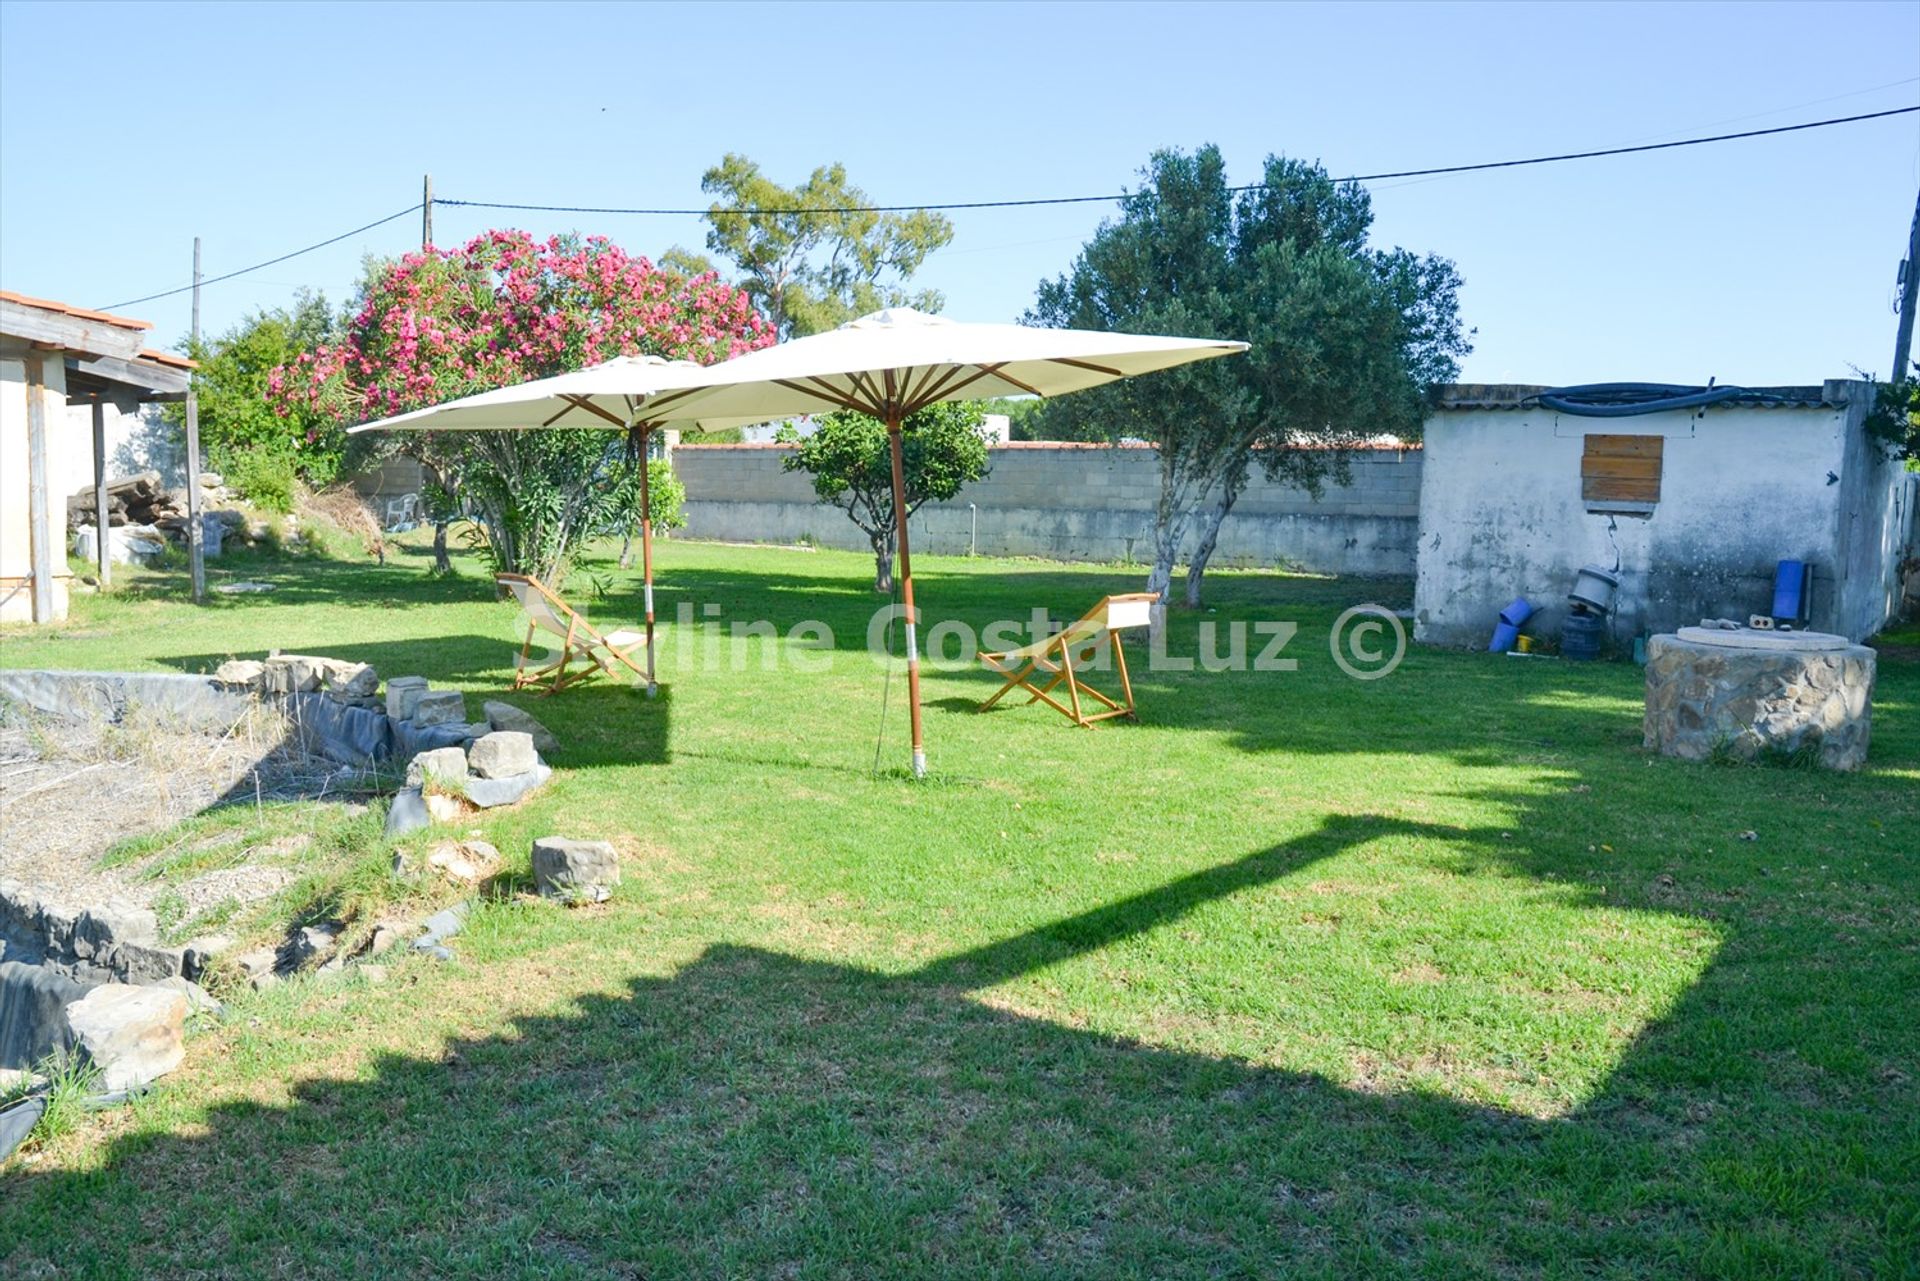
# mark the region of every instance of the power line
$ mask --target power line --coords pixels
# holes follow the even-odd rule
[[[1861,114],[1741,132],[1638,145],[1489,162],[1348,176],[1336,182],[1363,182],[1457,174],[1681,148],[1816,129],[1918,112],[1918,105]],[[884,206],[874,205],[834,207],[769,207],[722,211],[732,215],[896,213],[923,210],[972,210],[1117,202],[1125,198],[1124,193],[1065,197]],[[574,206],[440,199],[436,203],[452,206],[510,211],[661,216],[709,216],[711,208],[641,208]],[[1229,188],[1234,193],[1262,190],[1266,184],[1258,183]]]
[[[1698,146],[1823,128],[1920,112],[1920,104],[1886,110],[1769,128],[1671,141],[1498,161],[1349,176],[1336,181],[1357,183],[1478,172]],[[1116,202],[1125,198],[1124,193],[1083,196],[882,206],[756,208],[726,211],[740,216],[794,213],[895,213],[922,210],[965,210],[1034,207]],[[434,198],[433,205],[523,212],[704,217],[713,212],[708,208],[637,208],[552,205]],[[416,201],[403,209],[369,223],[296,250],[200,282],[203,286],[220,283],[299,257],[378,228],[426,208],[426,201]],[[190,292],[191,284],[107,305],[99,309],[109,311]],[[1256,183],[1229,188],[1234,194],[1262,190],[1265,184]]]
[[[225,274],[200,281],[201,286],[224,282],[320,249],[377,228],[418,211],[422,208],[421,202],[416,202],[406,208],[370,223],[319,242]],[[98,309],[106,312],[191,291],[196,286],[192,283],[180,287],[104,306]]]

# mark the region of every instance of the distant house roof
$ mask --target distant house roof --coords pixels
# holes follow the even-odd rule
[[[1769,408],[1844,408],[1863,384],[1853,380],[1831,379],[1820,385],[1740,387],[1737,393],[1719,404]],[[1566,389],[1537,385],[1509,384],[1448,384],[1435,388],[1436,404],[1442,410],[1530,410],[1538,407],[1542,395]]]

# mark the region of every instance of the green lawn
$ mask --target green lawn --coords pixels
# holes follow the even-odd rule
[[[1297,621],[1295,672],[1136,673],[1141,721],[1084,731],[1037,707],[971,714],[992,683],[978,670],[928,670],[929,781],[905,780],[905,689],[864,654],[871,560],[850,554],[666,544],[659,613],[717,603],[718,620],[664,635],[660,700],[602,684],[529,705],[567,744],[550,788],[483,827],[521,869],[532,837],[551,832],[618,841],[627,878],[612,904],[568,913],[508,898],[478,912],[453,964],[405,963],[385,985],[300,983],[240,1000],[159,1089],[0,1172],[0,1274],[26,1276],[809,1277],[1914,1276],[1920,1242],[1920,662],[1882,663],[1871,769],[1862,774],[1672,763],[1641,751],[1639,669],[1415,649],[1388,679],[1348,680],[1327,653],[1334,615],[1363,599],[1403,605],[1407,587],[1250,573],[1212,576],[1213,619]],[[235,566],[281,590],[193,609],[155,592],[80,602],[64,630],[0,638],[5,666],[194,669],[274,647],[357,658],[494,697],[510,679],[514,617],[468,561],[457,581],[428,581],[416,548],[389,569],[313,562]],[[929,620],[1074,615],[1104,592],[1137,589],[1142,571],[926,557],[915,568]],[[722,638],[728,622],[826,620],[839,647]],[[634,618],[638,575],[617,573],[602,621]],[[1171,650],[1194,653],[1197,618],[1177,614]]]

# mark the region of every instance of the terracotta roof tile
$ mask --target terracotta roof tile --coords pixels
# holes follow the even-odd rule
[[[118,327],[134,330],[148,330],[152,328],[152,322],[87,309],[56,301],[35,298],[10,291],[0,290],[0,299],[22,305],[69,315],[77,318],[97,321]]]

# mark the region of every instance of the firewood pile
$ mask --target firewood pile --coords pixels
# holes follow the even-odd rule
[[[109,481],[107,488],[107,514],[109,527],[154,527],[182,540],[190,520],[187,490],[165,488],[158,472],[151,471]],[[231,499],[218,473],[201,474],[201,510],[230,525],[244,525],[244,518],[239,512],[211,512],[214,505]],[[89,485],[66,499],[69,527],[84,528],[96,526],[95,489]]]

